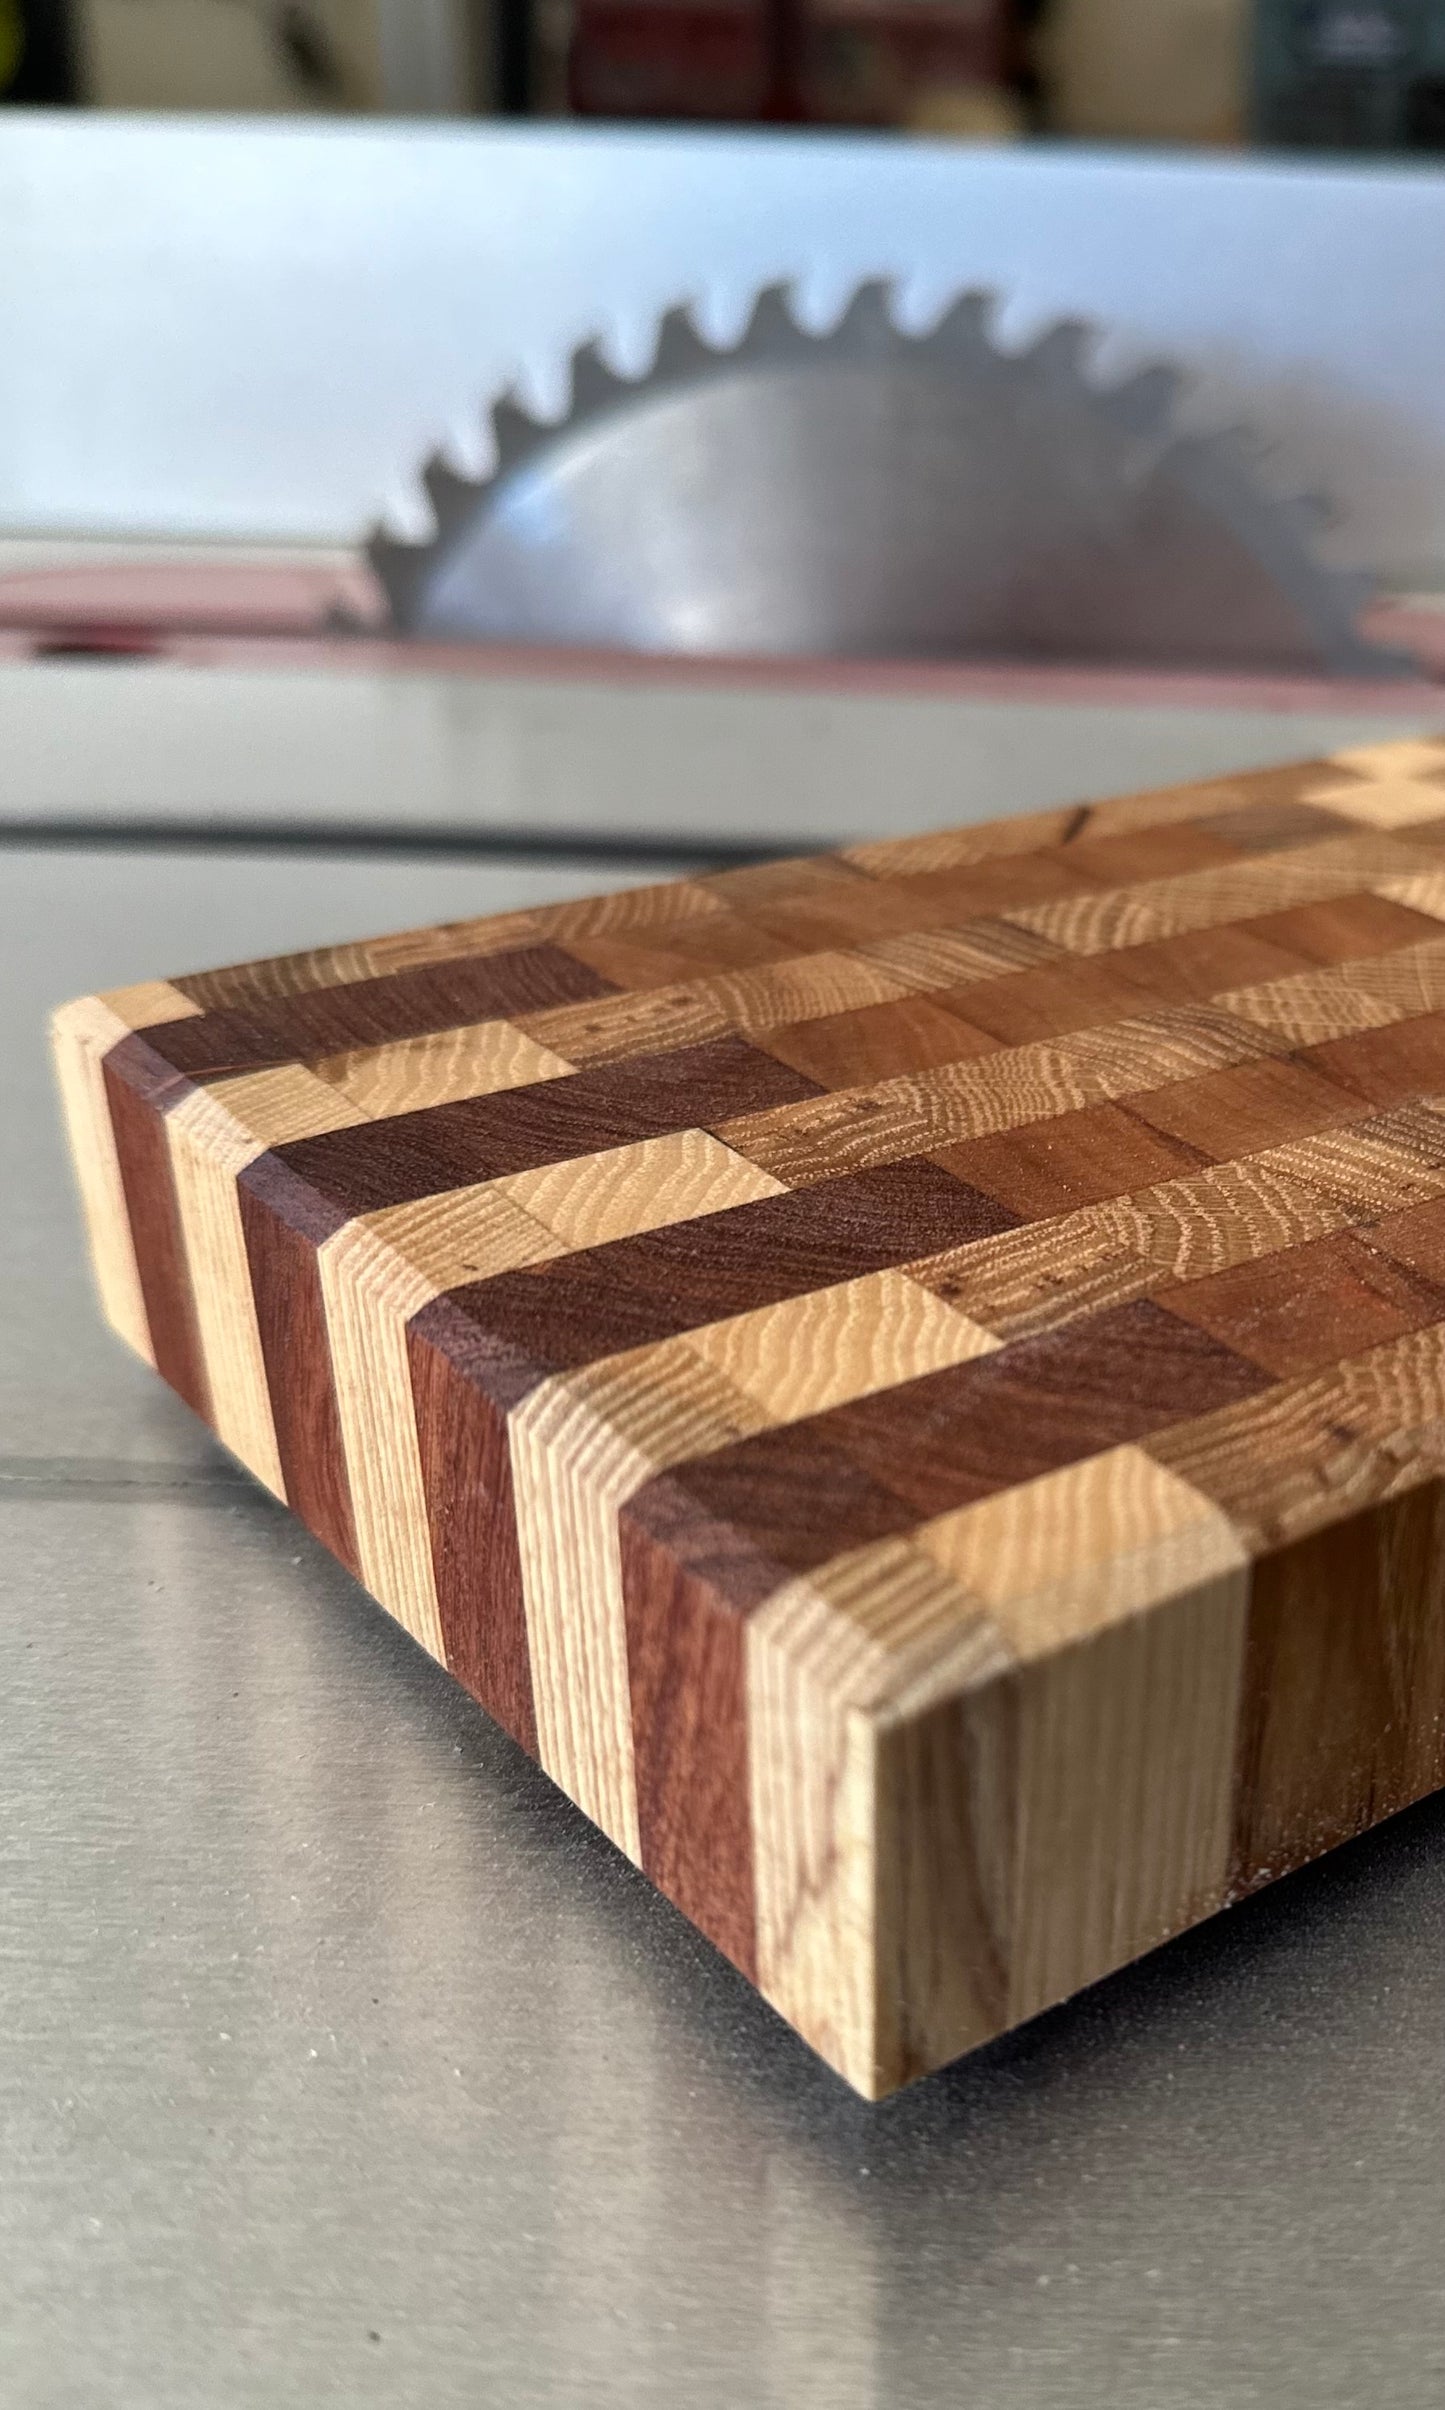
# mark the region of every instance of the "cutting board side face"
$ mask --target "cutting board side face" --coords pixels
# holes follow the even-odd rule
[[[138,985],[62,1008],[54,1047],[98,1287],[114,1327],[858,2090],[876,2097],[1018,2022],[1445,1781],[1445,740],[1420,739],[1252,775]]]

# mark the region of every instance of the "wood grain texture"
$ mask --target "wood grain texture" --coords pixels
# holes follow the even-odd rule
[[[118,1335],[151,1363],[155,1359],[104,1076],[106,1055],[132,1030],[199,1010],[167,982],[153,982],[141,988],[79,999],[57,1011],[50,1026],[53,1054],[76,1170],[92,1265],[103,1310]]]
[[[874,2096],[983,2041],[1445,1780],[1445,743],[1429,737],[1269,771],[153,982],[65,1006],[54,1024],[57,1069],[101,1301],[109,1320],[859,2091]]]
[[[157,1370],[195,1411],[205,1416],[211,1412],[209,1369],[202,1354],[196,1301],[190,1283],[180,1205],[175,1184],[165,1118],[167,1110],[189,1099],[192,1083],[176,1074],[138,1032],[122,1038],[107,1052],[102,1067],[102,1083],[148,1332],[150,1357]]]
[[[241,1211],[238,1176],[274,1142],[351,1122],[358,1116],[347,1100],[298,1065],[242,1076],[192,1093],[167,1116],[164,1126],[201,1352],[207,1368],[212,1421],[218,1436],[274,1494],[286,1496]]]

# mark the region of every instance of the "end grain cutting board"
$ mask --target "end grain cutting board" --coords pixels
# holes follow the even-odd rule
[[[1445,1781],[1445,742],[1416,741],[1219,782],[150,983],[67,1006],[56,1019],[60,1072],[100,1288],[111,1323],[854,2085],[875,2096],[998,2032]]]

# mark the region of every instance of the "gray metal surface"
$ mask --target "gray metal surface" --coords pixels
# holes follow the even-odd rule
[[[1436,2410],[1445,2388],[1445,2176],[1439,2070],[1445,1990],[1445,1807],[1428,1805],[965,2064],[872,2111],[857,2102],[278,1508],[234,1474],[189,1416],[100,1332],[87,1289],[38,1033],[45,1006],[86,986],[610,882],[610,874],[6,854],[0,853],[0,1218],[7,1240],[0,1397],[0,2390],[7,2410],[413,2410],[575,2410],[973,2410]]]
[[[1392,675],[1405,663],[1362,639],[1353,622],[1369,584],[1324,567],[1310,553],[1321,506],[1271,493],[1233,434],[1181,437],[1174,420],[1178,373],[1156,365],[1106,389],[1083,373],[1092,330],[1064,320],[1016,354],[991,340],[992,296],[966,293],[916,335],[900,327],[890,284],[863,282],[826,333],[804,327],[787,286],[762,291],[736,344],[713,346],[685,306],[665,313],[645,375],[621,377],[593,342],[572,353],[566,416],[539,421],[510,393],[490,407],[494,468],[474,479],[434,452],[422,472],[435,532],[420,542],[377,530],[366,547],[401,632],[422,637],[608,645],[670,653],[1094,660]]]
[[[1439,689],[1336,695],[1229,706],[1175,694],[1063,689],[1048,700],[1012,689],[946,693],[694,682],[642,673],[631,683],[575,674],[473,678],[304,667],[270,670],[50,661],[0,663],[4,764],[0,816],[327,819],[382,826],[444,823],[638,831],[663,840],[677,830],[820,845],[970,820],[1313,755],[1421,730],[1445,717]]]
[[[521,371],[537,403],[562,406],[545,373],[601,325],[620,359],[640,367],[649,326],[678,293],[701,292],[714,334],[738,328],[750,293],[784,275],[804,278],[810,322],[826,321],[861,276],[903,275],[913,325],[971,284],[1010,294],[1004,339],[1020,346],[1056,317],[1079,314],[1110,330],[1110,375],[1162,355],[1199,371],[1201,424],[1241,419],[1284,448],[1295,472],[1342,502],[1335,558],[1372,567],[1397,589],[1445,585],[1445,178],[1421,163],[1288,162],[1199,151],[1162,155],[1061,144],[982,145],[760,130],[215,121],[13,111],[0,129],[0,529],[352,542],[398,471],[445,435],[476,443],[476,399]]]

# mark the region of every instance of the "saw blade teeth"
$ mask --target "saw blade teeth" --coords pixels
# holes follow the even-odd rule
[[[737,355],[794,353],[803,348],[813,349],[812,340],[798,322],[793,307],[795,288],[791,281],[781,281],[762,288],[758,293],[745,330],[736,348]]]
[[[966,291],[950,303],[934,326],[919,340],[922,348],[951,356],[993,354],[992,327],[998,298],[990,289],[976,288]]]
[[[677,304],[665,312],[659,322],[658,339],[651,372],[653,376],[685,377],[697,368],[711,363],[716,356],[697,325],[690,304]]]
[[[926,367],[973,390],[959,413],[960,441],[988,434],[990,411],[1015,430],[1018,402],[1030,392],[1044,407],[1022,414],[1024,472],[1035,444],[1034,475],[1048,474],[1037,447],[1075,424],[1136,519],[1138,494],[1154,482],[1187,529],[1201,516],[1253,561],[1255,572],[1285,597],[1300,631],[1299,656],[1345,676],[1409,675],[1409,657],[1380,648],[1354,622],[1375,589],[1367,575],[1334,569],[1313,555],[1312,540],[1335,520],[1327,500],[1283,490],[1252,436],[1233,427],[1202,433],[1176,423],[1176,402],[1185,379],[1170,365],[1148,364],[1112,384],[1089,372],[1096,329],[1084,319],[1060,318],[1018,349],[995,337],[995,295],[975,287],[952,298],[931,329],[915,334],[897,321],[894,281],[880,275],[858,282],[828,332],[816,333],[798,317],[797,287],[781,280],[758,292],[743,331],[724,345],[708,339],[688,302],[669,307],[658,323],[652,366],[636,376],[614,369],[594,339],[572,351],[570,408],[558,421],[537,418],[513,390],[503,393],[490,408],[496,464],[478,479],[436,451],[421,471],[436,530],[424,543],[393,531],[411,518],[376,527],[365,548],[395,628],[425,626],[431,589],[445,582],[450,612],[489,520],[490,505],[515,471],[546,480],[545,453],[565,448],[592,415],[611,415],[671,390],[696,402],[710,383],[735,381],[754,388],[747,404],[765,418],[769,372],[796,386],[795,367],[838,364],[858,377]],[[489,632],[497,609],[490,588],[477,607]],[[1232,629],[1205,629],[1199,642],[1232,642]],[[564,595],[558,614],[565,619],[573,598]],[[710,507],[728,508],[722,490]]]
[[[490,414],[498,470],[511,468],[527,458],[553,432],[544,422],[537,420],[520,403],[513,392],[507,392],[493,403]]]
[[[1176,407],[1185,379],[1173,367],[1160,363],[1147,366],[1100,396],[1101,406],[1128,431],[1144,438],[1164,435],[1172,425]]]
[[[570,358],[570,413],[573,417],[605,407],[629,389],[628,380],[613,369],[603,354],[595,337],[576,347]]]
[[[1095,339],[1095,330],[1087,320],[1065,318],[1050,325],[1021,356],[1032,372],[1055,379],[1075,379],[1082,382],[1087,359]]]
[[[463,523],[484,488],[455,468],[438,449],[423,464],[422,482],[434,515],[439,538],[449,536]]]
[[[892,278],[879,277],[863,280],[855,287],[835,328],[825,340],[829,345],[853,354],[876,348],[894,349],[901,339],[893,310],[896,287]]]

